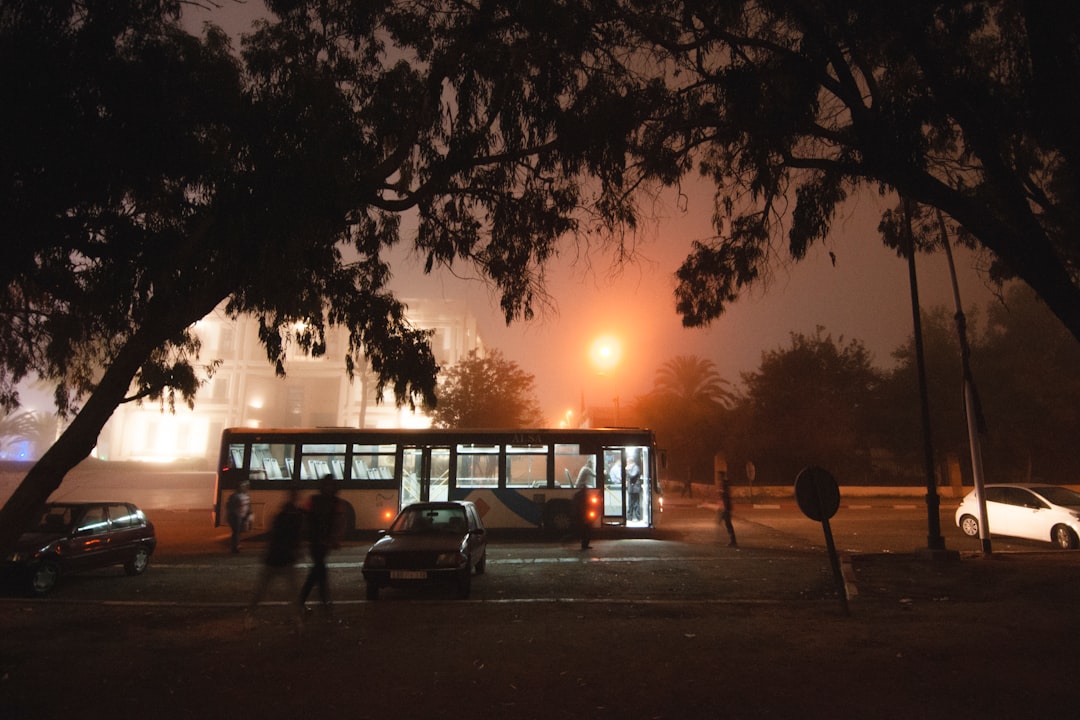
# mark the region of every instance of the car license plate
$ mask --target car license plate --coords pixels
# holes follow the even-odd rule
[[[400,580],[423,580],[427,579],[427,575],[426,571],[395,570],[390,573],[391,579]]]

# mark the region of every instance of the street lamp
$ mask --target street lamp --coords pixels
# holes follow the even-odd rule
[[[607,334],[597,337],[593,342],[589,351],[590,359],[599,376],[611,376],[616,367],[621,363],[622,351],[621,341],[615,335]],[[618,426],[619,400],[617,396],[614,400],[614,424]]]

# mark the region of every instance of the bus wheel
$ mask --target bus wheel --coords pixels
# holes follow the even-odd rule
[[[572,504],[567,501],[552,501],[545,506],[544,521],[544,528],[547,535],[554,538],[562,537],[570,533],[573,527],[572,512]]]

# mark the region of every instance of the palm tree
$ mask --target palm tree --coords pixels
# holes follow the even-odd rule
[[[734,404],[735,396],[728,388],[729,383],[720,376],[712,361],[696,356],[677,356],[662,365],[655,375],[653,391],[639,401],[639,409],[656,432],[658,440],[669,452],[671,478],[683,482],[688,490],[691,482],[711,482],[714,454],[723,449],[722,427],[724,414]]]
[[[728,409],[734,400],[734,395],[727,388],[730,384],[720,376],[711,360],[692,355],[679,355],[668,361],[657,371],[654,382],[654,393],[685,403],[700,403]]]
[[[55,440],[56,426],[55,418],[39,414],[29,410],[17,410],[0,418],[0,451],[24,441],[30,443],[35,457],[41,454]]]

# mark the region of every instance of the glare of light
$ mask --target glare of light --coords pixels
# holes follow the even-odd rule
[[[261,397],[256,397],[251,399],[248,404],[250,408],[255,409],[261,409],[265,403]]]
[[[597,338],[593,343],[590,349],[590,358],[595,368],[601,373],[605,373],[614,369],[619,363],[621,359],[621,344],[618,338],[611,335],[604,335]]]

